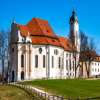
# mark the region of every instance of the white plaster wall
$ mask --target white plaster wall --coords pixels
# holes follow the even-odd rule
[[[14,81],[18,80],[17,79],[17,46],[14,44],[13,43],[10,47],[10,63],[9,68],[10,66],[9,71],[10,78],[9,76],[10,80],[9,78],[10,82],[12,79],[12,71],[14,71],[14,77],[15,75]],[[12,50],[12,49],[14,49],[13,53]]]
[[[79,64],[79,60],[80,52],[77,52],[76,57],[76,66],[78,66],[78,67],[76,71],[76,77],[79,77],[80,73],[79,72],[80,67],[79,69],[80,66],[77,65]]]
[[[73,54],[67,51],[64,51],[64,49],[59,47],[48,45],[49,46],[43,45],[34,45],[30,44],[31,54],[31,59],[30,57],[31,63],[31,71],[29,76],[29,62],[28,64],[29,59],[28,46],[30,45],[26,44],[19,44],[18,46],[18,64],[16,72],[17,70],[17,75],[16,77],[18,81],[21,81],[21,71],[24,71],[25,76],[24,77],[25,80],[35,79],[48,78],[74,78],[75,76],[75,71],[73,69],[74,65],[73,67],[73,63],[74,57],[73,59]],[[21,56],[23,53],[23,49],[24,45],[26,47],[25,54],[24,52],[25,57],[25,61],[23,62],[25,62],[24,66],[25,64],[24,68],[21,68]],[[38,55],[38,68],[35,67],[35,55]],[[45,69],[43,66],[43,55],[45,55]],[[58,61],[59,56],[61,59],[61,64],[59,69],[58,62],[59,60]],[[54,56],[54,67],[52,67],[52,56]],[[68,70],[66,70],[66,60],[68,60]],[[71,69],[70,71],[69,65],[69,61],[71,58]],[[58,55],[54,54],[54,50],[57,50],[58,51]],[[39,52],[39,48],[42,48],[42,53],[40,54]],[[14,62],[14,64],[17,64],[17,62]],[[17,55],[13,56],[12,54],[13,57],[17,56]],[[68,55],[66,58],[66,54]],[[16,68],[14,67],[13,67],[14,69]]]
[[[28,62],[29,58],[28,57],[28,53],[25,53],[26,57],[25,64],[25,69],[27,69],[23,71],[26,73],[25,76],[25,80],[34,79],[49,78],[74,78],[75,76],[75,71],[73,69],[74,65],[73,67],[73,60],[76,60],[73,58],[73,54],[67,51],[64,51],[64,49],[59,47],[48,45],[49,46],[43,45],[31,45],[31,73],[29,78],[29,68],[28,64],[29,66]],[[19,82],[21,80],[20,77],[21,77],[20,75],[22,70],[24,70],[20,67],[21,65],[21,58],[20,60],[22,52],[22,51],[19,50],[18,59],[18,78]],[[38,55],[38,68],[35,67],[35,55]],[[43,66],[43,55],[45,55],[45,69]],[[58,60],[59,62],[58,58],[60,57],[61,59],[61,64],[59,69],[59,67]],[[54,58],[54,67],[52,67],[52,55]],[[68,70],[66,70],[66,60],[68,60]],[[69,65],[69,61],[71,58],[71,69],[70,71]],[[42,52],[40,55],[39,51],[39,48],[42,48]],[[56,54],[58,55],[54,54],[54,50],[57,50],[58,52],[58,54]],[[23,47],[19,45],[19,47],[17,48],[19,48]],[[27,47],[26,49],[28,50],[28,46],[25,47]],[[67,58],[66,56],[67,53]]]
[[[90,71],[90,76],[93,76],[100,75],[100,62],[95,62],[94,60],[91,64]]]
[[[17,76],[17,80],[20,81],[21,79],[21,53],[22,55],[21,47],[22,47],[19,43],[18,46],[18,64],[17,68],[18,68]]]
[[[31,60],[31,66],[32,64],[31,68],[32,66],[31,70],[32,68],[31,75],[31,79],[33,79],[36,78],[34,79],[39,78],[46,78],[46,66],[45,64],[45,69],[43,66],[43,55],[45,55],[45,60],[46,58],[46,46],[44,45],[32,45],[32,49]],[[38,55],[38,68],[35,67],[35,55]],[[41,55],[39,52],[39,48],[43,48],[42,49]],[[46,64],[46,60],[45,63]]]
[[[31,46],[32,46],[31,44],[20,44],[20,43],[18,44],[18,66],[17,67],[18,67],[18,79],[20,81],[21,80],[21,72],[24,71],[24,79],[27,80],[31,79],[31,71],[29,70],[29,67],[31,69],[31,67],[32,66],[30,62],[30,65],[29,65],[29,47],[30,47],[30,51],[31,51]],[[24,67],[21,66],[21,56],[22,54],[24,55]],[[30,60],[31,60],[31,54],[30,54]],[[31,61],[30,61],[31,62]]]
[[[71,75],[70,74],[72,72],[70,71],[70,65],[69,65],[69,61],[72,58],[69,56],[71,53],[67,51],[64,52],[64,75],[66,78],[70,78]],[[67,64],[67,66],[66,66],[66,60],[68,64]],[[67,67],[67,68],[66,68]]]
[[[68,51],[64,51],[64,78],[68,78],[69,74],[69,55],[68,57],[69,53]],[[66,64],[67,61],[67,66]]]
[[[64,50],[62,48],[54,46],[50,46],[48,47],[49,55],[49,72],[50,70],[49,77],[52,78],[61,78],[63,75],[63,62]],[[54,58],[54,62],[53,60],[54,64],[54,67],[52,67],[52,55]],[[58,60],[59,62],[58,58],[59,60],[59,56],[61,60],[60,64],[61,64],[59,69],[59,65]],[[54,50],[57,50],[58,52],[58,54],[56,54],[58,55],[54,54]]]
[[[63,71],[61,71],[62,69],[61,70],[62,66],[63,53],[63,49],[59,47],[53,46],[47,45],[49,46],[43,45],[33,45],[32,54],[32,66],[33,66],[32,70],[32,74],[31,78],[34,78],[32,79],[37,78],[60,78],[62,74],[61,72]],[[36,68],[35,67],[35,55],[38,55],[39,62],[38,66],[40,67]],[[45,55],[46,59],[46,65],[44,69],[43,67],[43,55]],[[61,68],[58,67],[58,57],[61,57]],[[54,66],[52,69],[52,56],[54,56]],[[58,55],[56,55],[54,54],[54,50],[58,50]],[[40,55],[39,52],[39,48],[42,48],[42,52]]]
[[[64,77],[69,78],[74,78],[75,76],[75,58],[73,57],[73,53],[71,52],[65,51],[64,54]],[[76,54],[76,67],[78,65],[79,59],[79,54]],[[79,68],[77,68],[76,75],[77,78],[79,76],[78,72],[79,74]],[[70,68],[70,59],[71,61],[71,71]],[[66,60],[68,64],[67,65],[69,66],[66,66]],[[73,63],[74,61],[74,65]],[[67,67],[67,68],[66,69],[66,67]]]

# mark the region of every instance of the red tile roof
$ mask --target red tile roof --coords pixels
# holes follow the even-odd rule
[[[62,47],[62,46],[58,40],[58,39],[51,38],[49,37],[37,36],[32,36],[32,43],[35,44],[47,44],[57,46]]]
[[[94,61],[99,62],[100,62],[100,56],[96,56],[94,60]]]
[[[61,44],[65,50],[70,50],[68,51],[72,50],[71,43],[69,39],[62,37],[58,37],[59,40]]]
[[[34,18],[26,25],[21,25],[17,24],[17,26],[21,33],[21,35],[25,37],[29,35],[28,34],[29,31],[32,41],[33,44],[48,44],[61,47],[65,49],[66,50],[71,51],[72,49],[71,45],[71,41],[69,39],[62,37],[57,36],[53,31],[48,22],[49,21],[38,19],[39,18]]]
[[[29,30],[27,26],[23,25],[21,25],[17,24],[17,28],[18,27],[20,31],[22,36],[24,37],[28,36],[28,34]]]
[[[47,36],[56,37],[56,36],[53,31],[48,22],[49,21],[38,19],[39,18],[34,18],[27,24],[27,28],[28,27],[31,34],[32,35],[43,35]]]

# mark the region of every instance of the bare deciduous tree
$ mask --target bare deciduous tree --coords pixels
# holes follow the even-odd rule
[[[96,49],[95,45],[94,40],[89,38],[89,37],[86,36],[84,32],[80,32],[81,45],[80,46],[81,50],[80,51],[80,60],[82,64],[81,63],[81,67],[82,71],[83,71],[83,63],[85,63],[85,66],[84,66],[86,69],[87,77],[91,76],[90,75],[90,67],[91,63],[95,58],[97,54],[96,53]],[[83,72],[81,73],[83,76]]]
[[[9,35],[9,31],[7,32],[3,30],[1,31],[0,32],[0,59],[2,63],[1,67],[2,65],[2,76],[3,82],[5,77],[6,77],[5,70],[5,58],[8,62],[8,46],[9,40],[8,42],[9,37],[8,39]],[[7,65],[6,67],[8,67]]]

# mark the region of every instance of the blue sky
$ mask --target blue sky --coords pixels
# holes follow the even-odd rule
[[[16,22],[21,24],[25,24],[34,17],[36,17],[48,20],[54,31],[56,33],[63,36],[67,36],[69,32],[69,18],[72,12],[73,8],[77,9],[76,10],[79,21],[80,29],[81,30],[85,32],[86,32],[87,35],[94,39],[97,47],[97,50],[100,54],[100,46],[99,48],[100,42],[100,0],[0,0],[0,29],[4,28],[2,29],[8,30],[10,27],[11,21],[12,23],[13,18],[15,18]]]

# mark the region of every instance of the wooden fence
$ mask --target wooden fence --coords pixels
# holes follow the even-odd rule
[[[92,98],[91,97],[85,98],[83,99],[79,97],[75,99],[70,98],[72,97],[66,98],[62,97],[64,96],[51,95],[45,92],[42,92],[38,91],[32,87],[33,86],[27,85],[19,84],[15,82],[11,82],[13,83],[9,83],[5,85],[12,85],[16,87],[20,88],[27,92],[31,97],[32,95],[33,100],[100,100],[100,97],[96,97]]]

